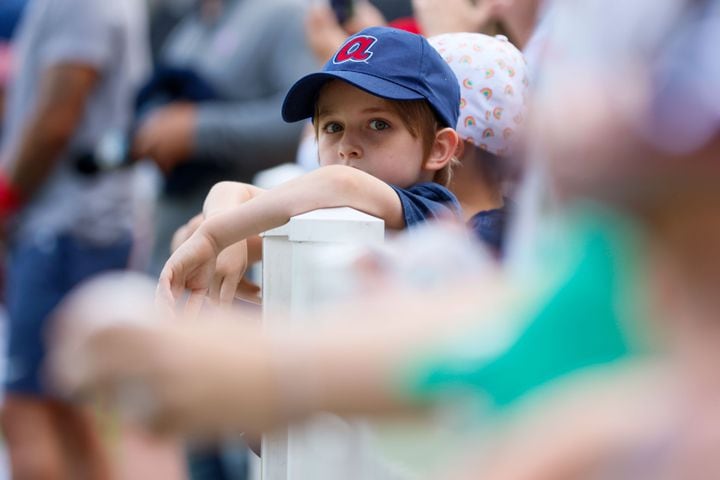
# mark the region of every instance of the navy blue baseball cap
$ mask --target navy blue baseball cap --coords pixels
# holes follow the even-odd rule
[[[325,65],[321,71],[304,76],[292,86],[285,98],[282,108],[283,119],[289,123],[313,117],[318,94],[324,84],[333,79],[340,79],[375,96],[391,100],[427,100],[444,126],[455,128],[459,114],[460,94],[459,84],[453,72],[437,51],[422,36],[389,27],[370,27],[359,32],[348,39]]]

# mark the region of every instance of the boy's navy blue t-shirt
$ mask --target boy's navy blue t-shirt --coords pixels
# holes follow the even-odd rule
[[[470,228],[474,233],[476,238],[499,254],[502,254],[504,245],[504,236],[506,229],[506,225],[512,206],[509,200],[505,199],[504,206],[497,209],[482,211],[474,215],[467,223]]]
[[[456,218],[462,218],[462,211],[459,203],[456,197],[446,188],[434,182],[423,182],[404,189],[393,185],[389,185],[398,195],[400,199],[404,216],[406,227],[410,227],[414,225],[431,219]]]

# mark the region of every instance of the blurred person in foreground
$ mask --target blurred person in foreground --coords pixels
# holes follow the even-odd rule
[[[144,3],[134,0],[106,4],[90,0],[33,0],[28,4],[13,45],[16,65],[8,88],[0,164],[0,240],[7,243],[6,297],[9,320],[8,371],[6,381],[7,397],[2,413],[2,432],[7,443],[14,479],[78,478],[109,478],[109,464],[90,414],[50,393],[41,380],[40,365],[44,356],[44,328],[50,312],[74,286],[96,273],[126,268],[131,248],[133,182],[134,170],[116,171],[91,177],[81,175],[75,168],[77,158],[94,149],[107,130],[127,128],[132,95],[147,73],[149,60],[146,44]]]
[[[443,394],[458,395],[458,389],[479,391],[500,412],[532,401],[544,407],[493,433],[498,446],[456,478],[577,479],[599,474],[612,478],[714,478],[720,469],[716,454],[720,382],[714,368],[718,354],[720,305],[715,291],[720,280],[720,175],[717,89],[718,72],[711,53],[719,32],[720,11],[717,2],[640,2],[628,10],[626,2],[589,1],[564,3],[567,18],[589,18],[594,21],[567,24],[552,35],[558,47],[571,38],[574,47],[547,71],[550,82],[540,101],[540,128],[552,163],[553,177],[567,205],[560,219],[546,219],[551,231],[538,241],[538,269],[521,283],[491,277],[488,282],[460,285],[426,300],[398,296],[317,314],[348,319],[341,326],[305,333],[289,330],[264,333],[253,324],[237,323],[238,311],[209,324],[159,322],[142,326],[87,327],[97,319],[97,290],[79,294],[65,312],[67,334],[77,327],[87,335],[81,343],[71,334],[58,352],[60,362],[92,364],[82,373],[69,368],[55,372],[66,392],[94,391],[119,394],[127,381],[143,386],[153,403],[119,402],[125,413],[162,429],[209,436],[230,429],[264,430],[321,410],[343,413],[395,411],[442,400]],[[130,320],[159,320],[149,301],[124,315]],[[484,322],[513,319],[516,331],[492,341],[494,328]],[[630,27],[608,44],[605,31],[620,18]],[[634,85],[632,94],[617,100],[618,85]],[[599,378],[589,374],[591,367],[614,367]],[[667,94],[683,92],[682,101],[667,104]],[[640,51],[626,47],[640,41],[650,48]],[[606,207],[587,207],[582,199],[598,201]],[[641,17],[649,28],[635,29]],[[248,348],[237,349],[240,337]],[[488,349],[477,349],[483,338]],[[686,66],[689,52],[694,68]]]

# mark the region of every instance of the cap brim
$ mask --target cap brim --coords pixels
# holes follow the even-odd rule
[[[426,97],[415,91],[387,80],[371,75],[359,72],[349,71],[331,71],[314,73],[303,77],[292,86],[285,98],[282,108],[282,117],[288,123],[310,118],[314,115],[315,105],[319,91],[330,80],[339,79],[371,94],[379,97],[394,100],[418,100]]]

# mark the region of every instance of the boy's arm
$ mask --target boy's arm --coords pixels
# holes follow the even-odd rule
[[[203,215],[206,219],[214,215],[233,208],[267,191],[266,190],[250,184],[237,182],[223,181],[214,185],[206,198],[203,209]],[[262,260],[262,239],[258,236],[252,236],[247,238],[247,247],[248,263],[252,264]]]
[[[203,207],[203,215],[206,219],[214,215],[235,207],[264,192],[265,190],[246,183],[226,181],[222,181],[214,185],[209,192],[205,200]]]
[[[384,182],[360,170],[343,166],[327,166],[260,194],[230,210],[214,215],[206,220],[187,242],[171,256],[161,274],[159,292],[168,302],[173,303],[180,297],[186,288],[192,292],[188,307],[197,307],[202,297],[221,280],[214,275],[215,260],[222,250],[234,243],[287,223],[291,217],[317,209],[347,206],[383,219],[388,228],[402,229],[405,225],[401,202],[395,191]]]
[[[209,237],[219,250],[236,241],[285,224],[294,216],[318,209],[336,207],[350,207],[384,220],[387,227],[401,230],[405,225],[401,203],[397,194],[389,185],[373,176],[357,169],[350,167],[335,165],[321,168],[296,179],[287,182],[275,188],[257,196],[238,207],[208,219],[201,227],[199,232]]]
[[[265,192],[266,190],[247,183],[224,181],[216,184],[212,187],[204,203],[202,216],[206,219],[217,214],[230,210]],[[248,263],[251,264],[262,260],[262,239],[258,236],[247,237],[247,245]]]
[[[232,208],[244,202],[265,190],[251,185],[237,182],[223,181],[213,186],[207,196],[204,202],[203,211],[192,218],[175,232],[171,245],[171,252],[174,252],[184,242],[198,229],[205,219],[213,215]],[[252,263],[261,260],[261,248],[256,247],[261,240],[258,238],[249,239],[248,249],[253,249],[253,253],[249,258]]]
[[[221,304],[231,304],[240,292],[252,287],[252,295],[257,296],[255,286],[248,282],[242,283],[247,266],[262,259],[261,240],[258,236],[253,236],[230,245],[219,254],[216,262],[214,280],[209,287],[209,297]],[[225,181],[214,185],[208,194],[204,203],[203,215],[206,219],[236,207],[264,192],[264,190],[245,183]]]

